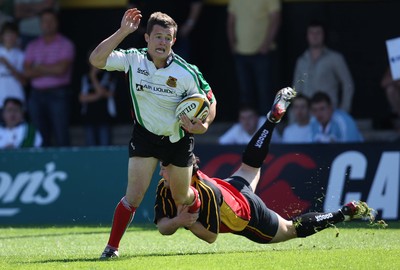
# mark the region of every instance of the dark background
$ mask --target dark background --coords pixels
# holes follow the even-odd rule
[[[388,115],[389,111],[384,92],[380,85],[380,81],[388,65],[385,40],[400,36],[399,18],[400,2],[396,1],[342,1],[294,2],[284,1],[282,5],[283,9],[282,23],[278,38],[278,48],[275,72],[275,82],[277,89],[291,85],[294,67],[296,59],[306,48],[305,30],[309,21],[316,19],[322,20],[327,25],[327,45],[333,49],[340,51],[345,57],[355,82],[355,92],[351,114],[358,119],[370,118],[374,120],[375,126],[379,128],[381,120]],[[193,50],[191,62],[198,66],[211,86],[218,100],[218,109],[216,122],[235,121],[237,116],[237,98],[238,92],[233,60],[228,47],[226,32],[226,6],[205,5],[199,21],[191,37]],[[124,10],[119,7],[109,9],[62,9],[60,15],[61,31],[75,42],[77,53],[74,72],[73,90],[73,124],[79,124],[79,106],[77,100],[77,96],[79,92],[81,75],[87,70],[87,51],[114,32],[119,26]],[[118,114],[117,123],[130,123],[129,98],[125,79],[123,73],[118,73],[119,85],[116,98],[118,103]],[[120,47],[125,48],[136,46],[143,44],[143,37],[134,34],[123,42]]]

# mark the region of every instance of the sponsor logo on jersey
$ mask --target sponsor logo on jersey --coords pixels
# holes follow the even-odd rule
[[[144,91],[143,86],[139,84],[136,84],[136,91]]]
[[[171,87],[176,87],[177,85],[177,78],[175,78],[171,76],[170,75],[166,83],[166,84]]]
[[[172,95],[175,96],[176,94],[175,90],[173,89],[168,88],[162,85],[157,85],[144,81],[142,81],[141,84],[136,84],[136,91],[145,91],[159,94],[159,93],[168,95]]]
[[[142,69],[138,67],[137,72],[139,74],[141,74],[145,76],[149,76],[149,72],[147,70],[143,69]]]

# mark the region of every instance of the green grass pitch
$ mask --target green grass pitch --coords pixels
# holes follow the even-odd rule
[[[210,245],[198,239],[182,228],[174,236],[163,236],[158,233],[154,225],[143,226],[133,223],[123,237],[120,248],[120,259],[99,262],[98,258],[107,242],[110,228],[106,227],[48,227],[38,228],[0,227],[0,269],[38,269],[42,270],[53,269],[158,269],[229,269],[308,269],[364,269],[400,269],[400,222],[389,222],[389,227],[385,229],[370,226],[364,222],[340,224],[335,228],[330,228],[307,238],[293,240],[278,244],[262,245],[254,243],[244,238],[230,234],[221,234],[215,243]]]

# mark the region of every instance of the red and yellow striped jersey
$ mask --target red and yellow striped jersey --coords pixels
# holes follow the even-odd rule
[[[220,233],[236,231],[242,231],[247,225],[250,219],[250,207],[246,198],[234,187],[227,182],[217,178],[210,178],[199,170],[192,178],[192,185],[198,190],[201,202],[201,204],[198,221],[208,230],[214,233]],[[171,191],[164,185],[166,179],[161,179],[158,185],[157,190],[155,206],[155,224],[160,219],[164,217],[172,218],[177,215],[177,209],[172,197]]]

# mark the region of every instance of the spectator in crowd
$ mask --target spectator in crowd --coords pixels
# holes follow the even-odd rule
[[[391,73],[390,68],[388,68],[383,77],[381,83],[381,87],[384,89],[388,103],[389,103],[391,111],[391,118],[400,119],[400,79],[398,79],[394,80]]]
[[[279,0],[268,0],[247,2],[242,0],[230,0],[228,6],[227,32],[229,44],[234,57],[239,85],[239,102],[243,104],[253,104],[257,106],[258,114],[266,115],[265,103],[272,103],[274,86],[272,82],[272,78],[271,73],[274,65],[273,61],[274,51],[276,48],[275,39],[280,25],[281,13],[281,5]]]
[[[43,137],[44,142],[44,146],[48,146],[53,145],[52,136],[54,133],[55,146],[68,146],[70,143],[68,127],[69,127],[70,95],[70,90],[69,86],[71,82],[72,65],[74,60],[75,50],[74,45],[69,39],[58,32],[58,17],[55,11],[51,10],[44,10],[41,15],[41,20],[42,36],[28,44],[26,51],[24,64],[25,74],[30,80],[31,84],[31,88],[29,100],[29,111],[33,123],[39,130]]]
[[[6,22],[3,26],[0,33],[1,40],[0,47],[0,114],[5,99],[9,97],[14,97],[19,99],[23,102],[25,102],[25,97],[24,86],[26,82],[26,78],[24,76],[23,71],[24,53],[17,47],[18,37],[18,30],[17,25],[11,22]]]
[[[312,143],[310,119],[311,121],[310,104],[310,100],[306,96],[301,94],[297,94],[297,96],[293,99],[292,104],[290,108],[290,112],[292,113],[293,118],[293,122],[284,128],[282,136],[282,143]]]
[[[353,118],[347,113],[339,109],[335,109],[330,99],[329,95],[324,92],[316,92],[310,101],[312,115],[314,116],[311,121],[312,141],[318,143],[333,143],[360,142],[364,140]]]
[[[9,6],[13,5],[11,0],[0,0],[0,29],[2,29],[4,23],[14,21],[13,14],[10,14]]]
[[[0,127],[0,149],[9,149],[27,147],[37,147],[41,146],[42,142],[42,138],[40,134],[32,124],[26,122],[24,118],[24,112],[23,105],[22,101],[16,98],[11,97],[4,100],[4,109],[2,113],[3,114],[4,122]]]
[[[113,77],[111,72],[99,69],[89,64],[89,72],[82,76],[81,87],[81,91],[79,96],[79,100],[82,106],[81,111],[83,118],[83,122],[85,126],[85,138],[87,146],[93,146],[98,145],[105,146],[111,144],[111,130],[112,118],[116,116],[116,110],[114,98],[114,94],[116,86],[116,81]]]
[[[57,0],[14,0],[14,16],[19,23],[19,29],[21,36],[21,45],[23,50],[29,42],[38,37],[42,34],[40,14],[45,10],[51,9],[56,10],[58,6]]]
[[[173,18],[177,24],[179,29],[177,39],[173,49],[175,53],[183,58],[187,61],[191,60],[191,54],[190,35],[195,27],[202,10],[203,4],[203,0],[171,0],[167,1],[163,0],[129,0],[129,8],[137,8],[142,11],[143,21],[147,21],[151,14],[158,11],[168,14]],[[144,34],[146,31],[145,27],[139,26],[138,33]]]
[[[264,116],[260,117],[255,108],[251,106],[247,105],[243,105],[239,110],[238,123],[235,124],[222,135],[219,139],[219,144],[224,145],[234,144],[239,145],[246,145],[250,140],[256,131],[265,123],[266,119]],[[272,136],[271,142],[280,143],[281,139],[278,133],[274,132]]]
[[[329,49],[325,44],[325,30],[323,24],[317,21],[312,21],[307,28],[307,34],[308,48],[297,60],[295,68],[293,85],[295,86],[297,92],[302,93],[310,98],[318,91],[322,91],[328,94],[333,104],[334,108],[338,108],[346,112],[351,112],[352,100],[354,92],[354,85],[352,77],[343,55],[336,51]]]

